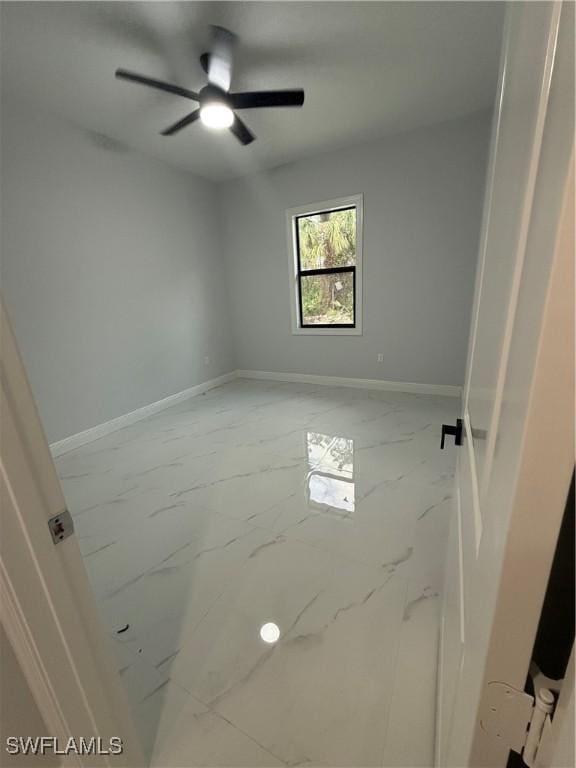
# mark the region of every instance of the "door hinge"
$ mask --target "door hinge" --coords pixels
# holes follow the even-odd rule
[[[553,680],[544,676],[533,662],[530,671],[534,687],[534,696],[519,690],[505,683],[494,681],[487,685],[480,709],[480,726],[485,733],[504,744],[510,749],[522,755],[524,763],[531,768],[536,768],[539,764],[538,757],[545,749],[549,736],[556,700],[563,680]]]
[[[63,512],[53,517],[48,520],[48,525],[52,538],[54,544],[58,544],[69,536],[74,532],[74,526],[72,517],[69,511],[66,508]]]

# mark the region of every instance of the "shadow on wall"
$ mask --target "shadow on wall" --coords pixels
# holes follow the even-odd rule
[[[32,765],[39,768],[51,768],[62,764],[54,754],[37,755],[32,758],[28,755],[12,755],[5,750],[7,737],[22,737],[49,736],[48,732],[33,697],[16,656],[2,626],[0,625],[0,710],[0,748],[2,756],[0,761],[3,768],[11,768],[17,766],[28,768]]]

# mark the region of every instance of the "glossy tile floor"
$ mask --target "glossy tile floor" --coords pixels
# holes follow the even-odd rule
[[[238,380],[60,457],[57,464],[90,578],[146,748],[155,766],[432,766],[433,733],[441,576],[454,471],[454,450],[439,451],[441,422],[456,420],[458,399],[296,384]]]

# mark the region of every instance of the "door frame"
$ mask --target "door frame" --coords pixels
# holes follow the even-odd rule
[[[556,242],[556,248],[546,300],[530,397],[524,428],[522,451],[510,519],[510,531],[507,541],[497,600],[494,613],[487,661],[483,676],[482,691],[492,681],[502,681],[522,690],[525,682],[512,675],[502,651],[510,642],[514,642],[521,658],[533,646],[574,466],[574,393],[575,389],[574,362],[575,335],[574,330],[574,295],[575,159],[572,155]],[[482,728],[477,727],[472,743],[470,765],[485,766],[493,744]],[[520,599],[525,604],[524,625],[519,628],[514,608]],[[565,683],[569,688],[574,684],[569,673],[571,666]],[[523,567],[528,556],[531,567]]]
[[[482,691],[491,680],[505,682],[521,690],[525,683],[507,667],[502,649],[511,642],[517,643],[520,658],[532,647],[544,596],[541,586],[547,582],[574,464],[574,316],[575,188],[576,174],[573,148],[556,239],[556,246],[543,316],[524,432],[515,492],[511,512],[511,534],[507,540],[498,596],[494,612],[487,663],[482,676]],[[496,745],[477,724],[472,741],[468,764],[472,766],[497,765],[502,745]],[[435,765],[441,765],[442,728],[441,715],[443,636],[440,632]],[[520,599],[530,608],[524,627],[517,627],[513,608]],[[562,702],[573,696],[574,664],[573,657],[566,674]],[[565,705],[557,709],[557,732]],[[531,568],[522,567],[528,554]]]
[[[124,748],[122,755],[63,755],[63,765],[87,766],[144,766],[144,760],[125,694],[113,663],[111,650],[98,615],[95,601],[80,554],[76,536],[72,535],[55,545],[49,531],[48,520],[66,510],[64,498],[9,320],[0,300],[0,412],[0,521],[2,534],[0,549],[0,620],[49,733],[58,739],[58,747],[64,749],[70,737],[101,737],[105,748],[111,736],[121,737]],[[9,734],[26,737],[34,734]]]
[[[493,621],[488,660],[483,676],[483,690],[490,681],[498,680],[522,689],[524,681],[512,680],[500,657],[499,650],[511,637],[518,637],[519,629],[514,623],[512,605],[522,596],[532,602],[532,619],[520,631],[526,642],[532,646],[544,596],[539,587],[547,582],[559,528],[574,465],[574,299],[575,205],[574,192],[576,176],[575,159],[573,154],[558,236],[557,246],[547,298],[523,442],[523,447],[511,518],[525,518],[527,510],[547,510],[546,522],[541,515],[538,525],[532,525],[529,537],[511,537],[507,544],[502,577],[505,587],[499,594]],[[442,684],[443,634],[441,630],[438,657],[438,686],[435,749],[435,765],[441,765],[442,723]],[[472,744],[470,765],[493,765],[487,759],[488,739],[478,728]],[[574,660],[573,656],[566,673],[562,702],[573,696],[574,678]],[[528,577],[523,576],[520,591],[518,587],[518,567],[526,558],[527,547],[532,556]],[[566,708],[564,704],[557,708],[555,733]],[[558,333],[559,328],[566,329],[566,333]]]
[[[488,650],[472,675],[467,673],[466,684],[472,700],[480,701],[489,682],[503,682],[523,691],[574,463],[574,140],[565,124],[570,115],[562,104],[569,69],[567,46],[560,15],[569,10],[568,4],[550,3],[546,51],[534,140],[523,198],[518,244],[522,257],[513,275],[511,308],[506,317],[498,391],[508,384],[502,412],[507,415],[506,427],[513,427],[519,447],[510,496],[492,498],[506,524],[499,532],[488,526],[489,546],[497,544],[503,558],[502,571],[481,574],[491,585],[491,620],[465,639],[462,534],[463,519],[460,507],[460,488],[455,488],[454,526],[461,530],[455,535],[461,548],[452,558],[460,558],[460,584],[454,585],[453,604],[459,603],[461,653],[458,677],[475,649],[486,643]],[[457,730],[459,734],[458,764],[485,766],[503,765],[505,745],[488,736],[479,725],[479,711],[474,714],[473,732],[468,730],[468,723],[461,707]],[[523,318],[529,316],[529,302],[536,279],[541,279],[538,312],[529,334],[534,363],[524,380],[525,396],[517,380],[505,381],[519,346]],[[492,173],[498,159],[495,154],[502,103],[499,99],[494,116],[482,232],[471,327],[472,338],[476,327],[484,263],[485,236],[489,223]],[[439,654],[435,765],[442,765],[449,757],[442,748],[452,725],[442,720],[443,711],[446,605],[444,601],[441,623]],[[507,28],[505,27],[499,89],[500,99],[506,75]],[[464,419],[466,436],[461,451],[471,450],[470,422]],[[539,259],[550,265],[550,271],[538,277],[534,265]],[[473,345],[469,346],[465,395],[468,391]],[[508,437],[505,430],[499,434],[499,450]],[[494,452],[496,436],[493,428],[489,453]],[[564,147],[558,156],[550,151],[557,145]],[[548,233],[542,236],[544,216]],[[562,22],[571,25],[570,14]],[[522,625],[515,619],[521,611]],[[542,247],[547,249],[543,260]]]

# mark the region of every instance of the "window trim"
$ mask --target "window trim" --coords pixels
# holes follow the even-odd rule
[[[290,261],[290,299],[292,335],[348,335],[355,336],[362,335],[362,260],[363,222],[363,194],[357,194],[350,196],[313,203],[288,209],[286,213],[288,242],[288,253]],[[350,209],[355,207],[356,213],[356,262],[355,266],[336,267],[327,269],[299,270],[298,232],[297,223],[299,218],[327,211]],[[354,313],[355,325],[335,324],[324,326],[302,324],[301,295],[299,288],[300,275],[335,273],[352,273],[354,286]]]

